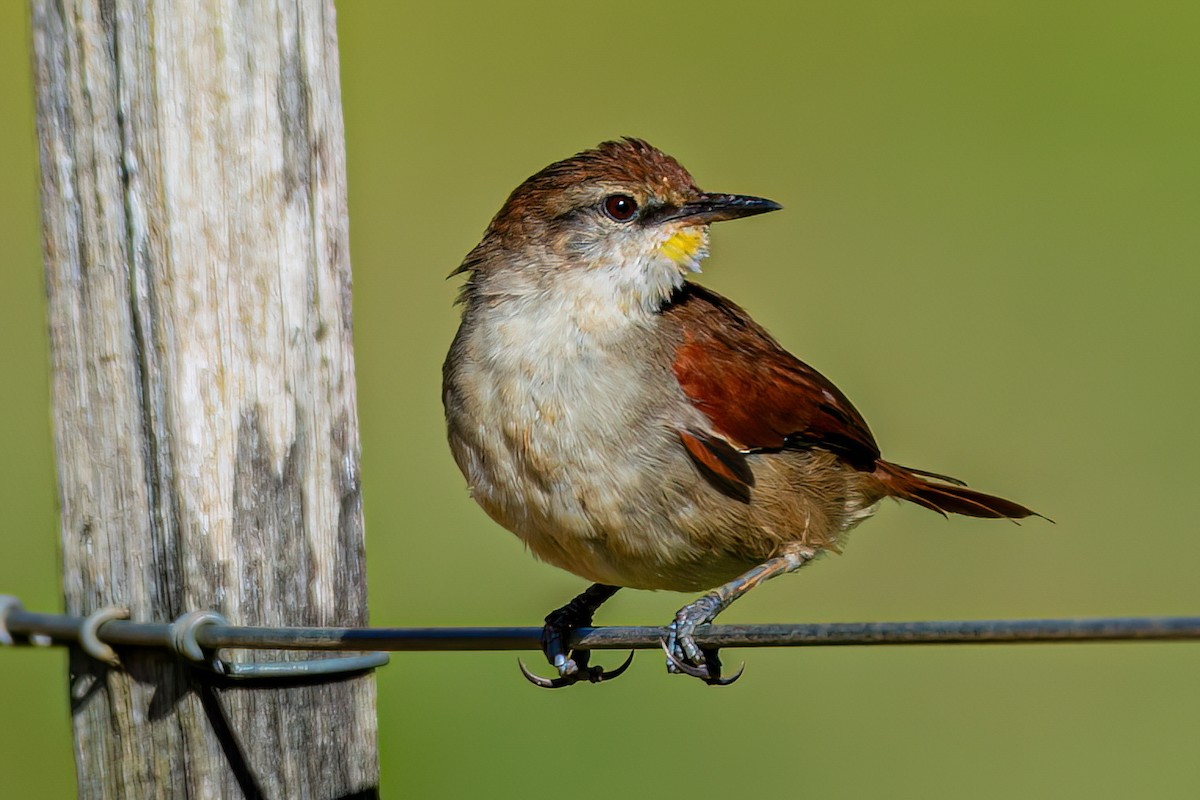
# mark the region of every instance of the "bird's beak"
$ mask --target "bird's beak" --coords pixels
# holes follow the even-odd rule
[[[780,204],[764,198],[743,195],[704,193],[695,199],[679,207],[667,207],[653,217],[653,222],[683,221],[695,224],[708,224],[714,222],[752,216],[782,209]]]

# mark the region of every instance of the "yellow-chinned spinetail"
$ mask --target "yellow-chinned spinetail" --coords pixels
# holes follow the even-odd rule
[[[676,613],[665,642],[669,670],[724,685],[720,660],[694,642],[694,633],[752,587],[774,576],[798,569],[838,543],[887,496],[906,500],[944,514],[1017,519],[1035,513],[1022,505],[970,489],[954,479],[885,461],[862,415],[828,379],[790,354],[734,303],[687,280],[706,256],[710,223],[772,212],[781,206],[760,197],[703,192],[679,162],[640,139],[612,141],[550,165],[517,186],[457,271],[467,276],[461,294],[462,322],[444,365],[443,397],[451,449],[474,498],[494,520],[520,537],[535,556],[595,583],[544,621],[543,650],[558,674],[553,680],[526,673],[537,684],[552,687],[613,678],[630,663],[608,673],[568,646],[574,630],[590,625],[596,609],[622,587],[708,592]]]

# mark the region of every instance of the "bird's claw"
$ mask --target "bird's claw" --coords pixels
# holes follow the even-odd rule
[[[667,656],[667,667],[669,673],[684,674],[701,679],[710,685],[728,685],[739,679],[744,671],[744,662],[733,677],[725,678],[721,675],[722,666],[716,649],[700,648],[693,639],[697,626],[710,623],[722,608],[721,599],[714,594],[709,594],[680,609],[675,619],[667,628],[668,636],[659,642]]]
[[[660,644],[668,660],[668,671],[687,675],[701,679],[708,685],[725,686],[732,684],[741,677],[745,669],[745,663],[742,664],[734,675],[727,677],[721,677],[721,663],[716,649],[697,649],[704,660],[704,664],[692,664],[676,655],[672,650],[665,639],[660,639]]]
[[[587,666],[586,650],[581,653],[580,663],[564,656],[561,664],[555,664],[560,673],[559,677],[551,679],[534,674],[519,658],[518,663],[523,676],[530,682],[542,688],[553,689],[566,687],[582,681],[593,683],[599,683],[612,681],[624,673],[633,661],[635,651],[631,650],[622,664],[613,670],[606,670],[601,666]]]

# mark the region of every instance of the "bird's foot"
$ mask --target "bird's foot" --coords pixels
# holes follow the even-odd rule
[[[581,682],[599,683],[613,680],[625,672],[633,660],[633,651],[617,669],[607,671],[602,667],[589,665],[590,651],[585,650],[573,651],[569,645],[572,635],[581,628],[590,627],[595,612],[599,605],[616,593],[617,587],[599,584],[595,584],[566,605],[552,612],[546,617],[541,636],[542,649],[548,661],[558,672],[558,678],[548,679],[533,674],[523,663],[519,661],[522,674],[532,683],[543,688],[559,688]]]
[[[744,663],[732,677],[722,677],[722,667],[717,648],[701,648],[694,640],[694,634],[697,627],[711,622],[725,605],[717,595],[709,594],[684,607],[677,612],[675,620],[668,628],[668,638],[661,643],[667,657],[668,673],[683,674],[698,678],[710,685],[729,685],[740,678],[744,670]]]
[[[582,682],[598,683],[607,682],[615,679],[625,672],[632,662],[635,654],[631,650],[624,662],[612,671],[598,665],[593,666],[589,665],[590,651],[580,651],[560,655],[561,661],[552,659],[552,664],[559,670],[559,676],[551,679],[539,676],[530,671],[522,661],[518,661],[523,676],[533,684],[542,688],[560,688]]]

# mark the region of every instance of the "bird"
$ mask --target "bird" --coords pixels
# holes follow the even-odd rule
[[[764,580],[798,570],[825,552],[838,552],[847,534],[890,496],[940,513],[1017,520],[1037,514],[1023,505],[965,487],[959,479],[886,461],[862,415],[829,379],[787,351],[737,304],[691,280],[708,254],[710,224],[778,211],[780,204],[757,196],[704,192],[680,162],[640,138],[611,140],[551,164],[517,185],[452,276],[465,276],[458,296],[462,319],[443,366],[443,401],[450,449],[474,499],[493,520],[519,537],[535,557],[588,580],[593,585],[545,618],[540,645],[556,677],[539,677],[520,664],[528,680],[549,688],[611,680],[626,671],[633,653],[614,671],[590,663],[588,651],[571,649],[571,638],[621,588],[705,593],[677,613],[663,635],[668,670],[724,686],[742,675],[723,676],[718,652],[698,646],[695,632]]]

